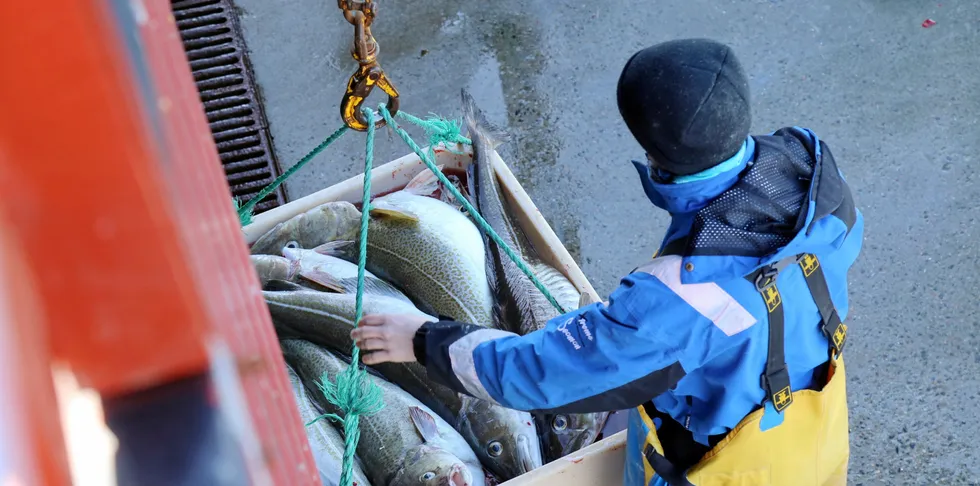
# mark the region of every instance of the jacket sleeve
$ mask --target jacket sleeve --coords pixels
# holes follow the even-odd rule
[[[542,329],[522,336],[499,330],[452,322],[427,324],[416,339],[418,355],[422,355],[430,377],[461,392],[517,410],[585,413],[620,410],[637,406],[675,386],[679,380],[716,354],[737,343],[702,314],[705,308],[697,309],[669,286],[679,286],[679,275],[666,279],[650,273],[638,272],[625,277],[606,303],[597,303],[554,318]],[[725,306],[730,304],[720,301],[710,305]],[[746,311],[741,319],[754,319]],[[728,312],[727,307],[717,307],[722,312]]]

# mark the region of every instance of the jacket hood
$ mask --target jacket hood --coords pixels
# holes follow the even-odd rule
[[[753,158],[756,142],[750,136],[743,144],[741,149],[731,158],[703,172],[689,176],[673,178],[663,173],[655,173],[655,169],[648,164],[638,161],[631,161],[639,174],[645,193],[654,205],[673,215],[681,215],[699,210],[738,181],[739,176]]]
[[[693,283],[739,278],[766,264],[801,253],[821,254],[839,248],[856,220],[857,215],[851,194],[827,146],[808,129],[793,127],[779,130],[768,136],[749,137],[742,157],[731,164],[731,169],[703,179],[680,183],[664,182],[644,164],[634,162],[648,197],[654,204],[672,214],[672,222],[658,254],[680,254],[684,260],[682,282]]]

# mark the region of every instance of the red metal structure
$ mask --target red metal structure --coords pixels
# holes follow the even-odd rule
[[[83,385],[93,387],[103,396],[109,425],[120,439],[119,484],[191,484],[191,477],[210,478],[205,466],[210,460],[235,461],[249,474],[248,484],[317,485],[316,470],[287,381],[280,350],[251,265],[223,173],[167,0],[113,0],[102,2],[0,2],[0,236],[0,431],[0,482],[12,477],[21,482],[3,484],[71,484],[50,374],[51,362],[67,363]],[[240,384],[244,401],[222,391],[228,387],[211,370],[222,363],[213,350],[225,345],[232,351],[231,389]],[[146,461],[153,453],[172,462]],[[243,484],[215,481],[207,484]]]

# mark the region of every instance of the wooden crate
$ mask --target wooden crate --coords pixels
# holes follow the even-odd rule
[[[625,432],[619,432],[575,453],[555,461],[522,476],[503,483],[508,486],[531,486],[551,484],[561,479],[563,486],[593,485],[600,484],[610,486],[621,484],[624,460]],[[588,280],[500,156],[494,151],[492,158],[499,182],[511,208],[514,217],[534,246],[542,260],[563,272],[581,293],[589,293],[594,300],[601,300]],[[362,174],[255,216],[252,223],[243,229],[247,243],[251,244],[277,224],[326,202],[338,201],[361,202],[363,178]],[[403,188],[414,176],[428,169],[416,154],[410,154],[373,169],[371,175],[372,195],[383,194]],[[472,149],[466,145],[456,145],[451,152],[441,147],[435,149],[436,165],[445,165],[445,170],[465,170],[472,162]]]
[[[550,486],[554,485],[569,486],[621,486],[623,482],[626,440],[626,431],[621,431],[578,451],[504,483],[501,486]]]

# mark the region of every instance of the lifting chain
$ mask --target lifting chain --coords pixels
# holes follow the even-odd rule
[[[389,96],[386,107],[390,113],[395,114],[399,106],[399,93],[377,62],[379,47],[370,30],[375,14],[375,2],[371,0],[338,0],[338,7],[342,10],[347,21],[354,26],[354,39],[351,55],[359,64],[357,71],[350,77],[341,105],[341,114],[345,123],[349,128],[359,131],[366,131],[367,123],[361,110],[362,105],[376,85]],[[382,128],[386,123],[380,116],[376,123],[376,128]]]

